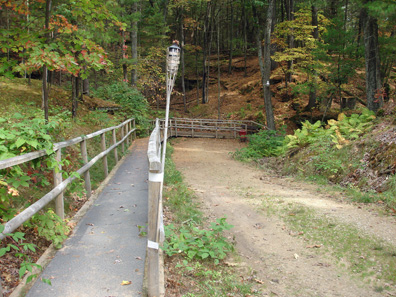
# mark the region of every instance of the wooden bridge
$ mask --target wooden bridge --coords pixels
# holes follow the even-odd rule
[[[267,128],[263,125],[254,121],[244,120],[227,120],[205,119],[172,118],[169,121],[169,126],[168,137],[181,137],[204,138],[237,139],[242,131],[245,134],[252,134]],[[160,120],[160,124],[163,129],[164,126],[164,120]]]
[[[164,239],[162,220],[162,194],[163,178],[161,154],[161,146],[163,135],[164,120],[156,119],[149,141],[139,140],[140,145],[136,146],[123,162],[129,167],[123,170],[132,176],[129,180],[125,173],[115,174],[112,180],[106,181],[114,186],[106,194],[113,192],[115,184],[119,188],[126,188],[117,194],[125,197],[125,205],[140,196],[138,202],[134,203],[135,208],[144,198],[146,207],[140,208],[146,212],[145,216],[139,218],[139,222],[134,222],[124,227],[126,231],[120,231],[116,234],[111,234],[112,242],[106,244],[106,248],[113,243],[123,242],[126,233],[130,233],[133,238],[129,238],[129,242],[133,242],[135,235],[128,231],[139,225],[146,225],[148,215],[148,224],[147,243],[142,249],[141,238],[137,239],[139,243],[132,243],[134,256],[130,251],[126,254],[143,260],[147,254],[145,274],[146,284],[143,289],[143,278],[138,277],[134,284],[134,294],[138,292],[150,296],[164,296],[164,282],[161,270],[161,253],[159,247]],[[52,190],[9,221],[4,224],[4,230],[0,234],[2,240],[51,202],[55,201],[56,213],[64,219],[64,202],[63,194],[69,184],[79,176],[83,177],[88,198],[91,194],[90,168],[98,161],[102,159],[104,175],[108,177],[109,171],[107,159],[111,151],[115,162],[119,160],[118,153],[126,151],[124,147],[136,142],[136,131],[134,119],[130,119],[117,126],[107,128],[82,137],[59,143],[54,144],[55,155],[59,165],[54,171],[54,186]],[[168,137],[238,138],[240,134],[250,134],[266,128],[262,125],[252,121],[243,121],[200,119],[172,118],[169,123]],[[52,268],[67,270],[72,279],[58,271],[63,277],[53,282],[51,290],[41,288],[42,283],[34,286],[26,296],[34,297],[38,296],[43,297],[46,290],[51,297],[73,294],[82,288],[89,282],[94,283],[92,279],[85,279],[85,274],[81,272],[81,278],[76,278],[73,271],[73,266]],[[62,149],[77,145],[81,160],[73,160],[76,164],[83,163],[82,167],[76,171],[76,175],[70,174],[69,178],[62,180]],[[47,151],[37,151],[9,159],[0,161],[0,170],[27,163],[38,158],[48,158]],[[83,243],[82,238],[86,238],[90,242],[92,238],[83,233],[88,228],[80,223],[76,228],[74,237],[80,237],[80,242],[69,238],[66,243],[72,251],[72,244],[81,244],[85,246],[92,246]],[[98,224],[106,221],[102,216],[112,216],[115,211],[110,206],[105,208],[112,214],[96,213],[97,208],[93,208],[91,201],[89,210],[91,218],[95,218]],[[95,142],[90,144],[95,137],[100,137],[100,153],[89,159],[87,152],[87,145],[99,146]],[[117,196],[105,194],[103,198],[102,203],[112,205]],[[88,258],[96,251],[92,250],[86,255],[87,259],[81,259],[82,263],[88,264],[97,259]],[[57,266],[70,265],[76,259],[63,258]],[[102,294],[95,285],[85,289],[92,290],[91,294]],[[134,165],[143,160],[142,155],[146,155],[150,161],[138,166]],[[105,294],[115,295],[121,294],[118,288]],[[137,216],[123,218],[123,220],[132,222]],[[58,257],[65,256],[58,252],[53,261]],[[120,228],[102,232],[116,232]],[[0,296],[3,296],[0,278]],[[99,276],[99,288],[103,285]],[[128,267],[128,271],[133,271],[132,267]],[[148,178],[148,186],[144,181]],[[104,225],[114,225],[110,222]],[[80,288],[76,282],[81,282]],[[145,197],[141,199],[142,192]],[[142,141],[147,143],[142,146]],[[90,265],[85,265],[88,270]],[[91,222],[84,225],[92,225]],[[108,253],[116,249],[111,249]],[[128,263],[132,263],[130,258]],[[103,264],[94,264],[99,266]],[[17,295],[13,293],[12,297]]]

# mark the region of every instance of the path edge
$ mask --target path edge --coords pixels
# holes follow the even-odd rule
[[[58,251],[52,243],[37,261],[36,264],[40,265],[43,269],[33,268],[33,272],[28,272],[24,277],[20,283],[13,291],[8,297],[24,297],[36,282],[40,279],[41,273],[48,265]],[[125,161],[128,156],[132,153],[136,145],[136,141],[134,141],[131,146],[127,149],[127,153],[119,160],[105,179],[101,183],[89,199],[84,204],[76,214],[70,219],[70,223],[76,224],[80,221],[97,199],[99,195],[107,185],[116,172],[119,168]],[[33,274],[38,274],[30,283],[26,283],[28,277]],[[67,237],[70,238],[73,234],[74,228]]]

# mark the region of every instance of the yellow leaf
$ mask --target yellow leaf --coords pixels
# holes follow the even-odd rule
[[[133,282],[129,281],[122,281],[121,285],[123,286],[128,285],[129,285]]]
[[[338,116],[338,121],[342,121],[345,117],[345,114],[344,113],[340,113]]]

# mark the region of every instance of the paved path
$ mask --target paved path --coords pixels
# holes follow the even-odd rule
[[[54,258],[43,272],[42,277],[52,280],[52,287],[38,280],[26,295],[28,297],[102,297],[141,296],[143,285],[144,266],[147,237],[139,237],[139,226],[147,226],[147,215],[148,211],[147,192],[148,188],[147,179],[148,166],[147,155],[147,139],[134,140],[132,151],[100,194],[91,207],[75,228],[73,234],[56,254]],[[130,285],[121,285],[123,281],[131,281]]]

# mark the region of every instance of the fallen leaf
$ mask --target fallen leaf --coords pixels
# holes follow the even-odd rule
[[[254,281],[260,284],[264,284],[264,281],[258,279],[254,279]]]
[[[135,259],[139,260],[143,260],[142,259],[141,257],[135,257]]]
[[[122,281],[121,285],[123,286],[128,285],[129,285],[133,282],[129,281]]]
[[[299,255],[298,254],[294,254],[294,258],[297,259],[299,258]]]

